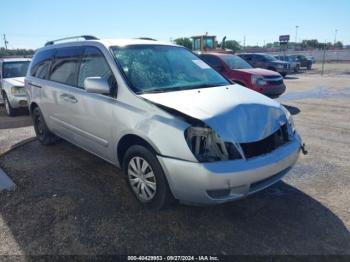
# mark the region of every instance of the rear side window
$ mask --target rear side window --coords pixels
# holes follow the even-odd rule
[[[54,62],[52,63],[50,76],[50,80],[65,84],[72,86],[76,86],[77,80],[77,76],[78,66],[80,61],[82,49],[78,47],[71,47],[65,48],[57,49],[55,56]]]
[[[52,61],[55,50],[51,49],[52,50],[48,50],[40,52],[35,55],[31,66],[30,73],[31,76],[43,79],[48,79],[48,76],[50,65]]]
[[[88,77],[101,77],[105,79],[110,81],[110,78],[114,78],[109,66],[102,53],[98,48],[94,47],[86,47],[84,53],[80,66],[78,78],[78,87],[83,88],[84,88],[84,80]]]
[[[202,57],[203,60],[213,67],[219,67],[221,64],[220,59],[214,56],[204,55]]]

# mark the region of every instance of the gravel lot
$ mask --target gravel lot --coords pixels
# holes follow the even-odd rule
[[[246,199],[225,205],[205,207],[193,207],[177,205],[158,213],[141,208],[126,187],[126,183],[119,170],[107,163],[65,142],[49,147],[42,146],[35,141],[0,157],[0,165],[11,177],[18,186],[17,191],[0,193],[0,255],[11,254],[172,254],[350,254],[350,161],[350,65],[325,65],[331,68],[323,78],[317,74],[320,65],[310,72],[291,76],[286,79],[288,92],[279,99],[293,114],[298,129],[310,153],[306,156],[301,155],[299,161],[283,181],[268,189]],[[31,133],[32,128],[26,125],[13,129],[5,124],[0,115],[0,141],[1,149],[8,133],[16,140]],[[24,116],[20,123],[28,121]]]
[[[19,142],[31,137],[35,136],[34,130],[32,126],[32,121],[28,115],[28,112],[23,111],[19,113],[16,117],[7,117],[3,104],[0,104],[0,155],[11,148],[14,145]]]

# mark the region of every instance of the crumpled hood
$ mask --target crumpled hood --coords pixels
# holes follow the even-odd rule
[[[8,83],[12,86],[20,87],[24,87],[24,79],[26,78],[22,77],[17,77],[15,78],[7,78],[2,81],[4,81]]]
[[[216,131],[223,140],[227,142],[229,141],[242,143],[255,142],[267,137],[279,129],[281,125],[287,122],[286,116],[279,103],[254,91],[248,89],[239,85],[225,86],[218,87],[199,89],[140,95],[144,98],[154,103],[159,104],[174,109],[194,118],[200,119]]]

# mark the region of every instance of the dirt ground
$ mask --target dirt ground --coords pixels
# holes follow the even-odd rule
[[[11,148],[14,145],[26,139],[34,136],[34,130],[32,126],[32,122],[28,114],[28,112],[24,111],[20,112],[16,117],[7,117],[3,104],[0,104],[0,155]]]
[[[243,200],[218,206],[196,207],[176,205],[159,213],[143,209],[132,196],[120,171],[108,163],[65,142],[61,142],[54,146],[46,147],[35,141],[0,157],[0,165],[18,185],[16,191],[0,193],[0,255],[11,254],[31,255],[36,254],[170,254],[244,254],[335,255],[350,254],[350,160],[350,64],[327,64],[327,74],[322,77],[317,73],[320,65],[316,64],[315,69],[310,72],[290,76],[286,78],[287,93],[278,99],[292,112],[298,130],[307,146],[309,154],[300,156],[298,163],[282,181],[270,188]],[[7,135],[2,134],[1,124],[5,125],[0,117],[0,142]],[[10,129],[21,134],[20,128]]]

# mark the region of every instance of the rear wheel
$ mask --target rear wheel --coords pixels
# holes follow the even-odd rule
[[[5,108],[7,115],[11,117],[15,116],[16,112],[16,109],[12,108],[12,107],[8,99],[6,94],[4,92],[3,94],[4,101],[5,107]]]
[[[138,145],[134,145],[129,148],[124,156],[123,165],[123,170],[127,178],[131,190],[140,203],[148,208],[159,210],[169,205],[173,200],[167,181],[161,166],[158,161],[154,153],[142,146]]]
[[[57,137],[52,133],[50,132],[48,128],[41,112],[39,108],[37,106],[33,111],[32,116],[34,125],[34,129],[36,134],[37,139],[44,145],[49,145],[53,144],[57,141]]]

